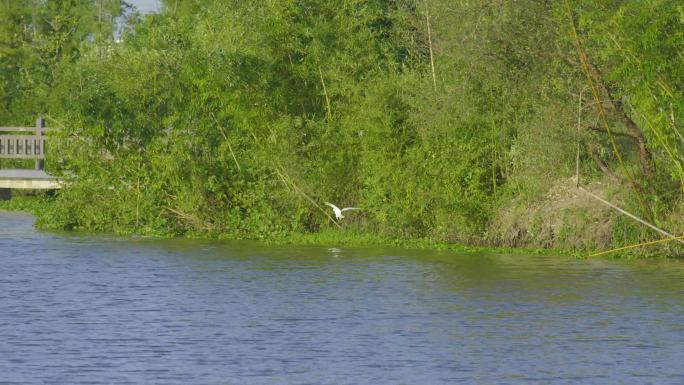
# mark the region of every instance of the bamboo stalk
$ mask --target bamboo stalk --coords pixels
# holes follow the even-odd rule
[[[680,160],[673,149],[668,143],[668,141],[665,135],[659,127],[659,125],[654,125],[646,115],[638,113],[633,107],[632,110],[638,115],[636,116],[641,116],[642,119],[655,135],[655,136],[670,158],[671,162],[676,166],[679,173],[680,180],[684,181],[684,168],[683,168]]]
[[[220,125],[219,129],[227,144],[232,157],[239,171],[241,172],[241,167],[232,148],[230,141],[227,136],[224,130]]]
[[[315,206],[339,228],[342,226],[335,220],[332,217],[328,212],[328,210],[323,209],[317,202],[310,197],[296,185],[285,171],[278,165],[276,165],[275,170],[283,182],[286,186],[290,187],[298,194],[303,197]]]
[[[241,168],[234,152],[231,145],[230,141],[227,136],[224,129],[223,128],[219,123],[212,111],[211,115],[220,132],[227,144],[230,152],[235,163],[239,171],[241,172]]]
[[[498,161],[497,156],[497,139],[496,126],[493,117],[491,118],[492,122],[492,160],[491,173],[493,189],[493,195],[496,196],[497,192],[496,166]]]
[[[684,236],[677,236],[679,237],[668,238],[647,242],[621,247],[609,250],[591,254],[584,258],[591,258],[615,252],[627,250],[635,248],[647,246],[674,241],[676,240],[681,242],[684,238]]]
[[[576,187],[579,188],[580,186],[580,174],[579,176],[580,168],[580,137],[581,123],[582,101],[582,90],[580,90],[578,99],[579,99],[578,106],[578,110],[577,133],[577,140],[576,163]]]
[[[581,187],[578,189],[583,192],[597,200],[621,213],[654,230],[668,237],[673,240],[675,239],[680,243],[684,244],[684,240],[678,239],[673,235],[638,217],[611,203]]]
[[[670,118],[672,127],[678,138],[684,143],[684,138],[677,128],[675,118],[673,107],[672,103],[670,103]]]
[[[429,49],[431,69],[432,76],[433,86],[434,91],[437,92],[436,74],[434,60],[434,55],[431,34],[431,29],[428,0],[426,0],[425,3],[426,20],[428,36]]]
[[[329,122],[333,121],[332,120],[332,113],[330,99],[328,94],[327,89],[322,72],[320,65],[318,68],[321,83],[323,88],[326,106],[326,115]]]
[[[498,146],[497,125],[494,116],[493,106],[492,99],[493,101],[493,96],[490,91],[489,97],[490,99],[489,108],[490,106],[490,115],[491,131],[492,147],[491,158],[492,156],[491,174],[493,191],[493,195],[496,197],[497,191],[496,167],[498,162],[497,154]]]
[[[142,149],[138,151],[137,159],[138,157],[138,168],[136,171],[137,176],[136,185],[136,229],[140,227],[140,212],[141,190],[141,179],[140,174],[143,167]]]
[[[297,186],[289,175],[285,172],[283,167],[276,161],[270,161],[271,165],[281,180],[282,183],[290,190],[290,189],[294,192],[303,197],[319,210],[339,228],[342,228],[340,224],[323,208],[314,200]],[[255,141],[255,144],[263,150],[265,150],[264,146],[259,140],[255,133],[250,130],[247,131],[252,137]]]
[[[228,144],[229,150],[236,165],[239,171],[241,172],[241,168],[236,157],[229,140],[226,140],[227,144]]]

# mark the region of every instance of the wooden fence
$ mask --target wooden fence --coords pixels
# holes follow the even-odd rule
[[[49,130],[45,127],[45,120],[42,118],[38,118],[35,127],[0,127],[0,158],[11,159],[35,159],[35,170],[43,170],[44,166],[45,152],[45,147],[47,139],[45,132]]]

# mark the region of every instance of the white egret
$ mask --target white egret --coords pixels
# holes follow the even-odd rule
[[[360,208],[352,207],[348,207],[341,209],[339,208],[335,205],[331,203],[327,202],[324,203],[329,206],[333,209],[337,221],[345,217],[341,214],[345,211],[352,210],[360,210]]]

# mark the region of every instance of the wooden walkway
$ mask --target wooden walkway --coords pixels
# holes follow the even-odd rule
[[[61,187],[59,180],[42,170],[18,169],[0,169],[0,188],[13,189],[60,189]]]
[[[0,127],[0,158],[9,159],[35,159],[35,169],[0,169],[0,199],[9,199],[12,189],[47,189],[52,190],[61,188],[61,183],[59,179],[43,171],[45,158],[45,146],[48,138],[44,135],[49,129],[45,127],[45,120],[39,117],[35,127]]]

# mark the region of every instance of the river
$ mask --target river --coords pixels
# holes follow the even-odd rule
[[[520,255],[467,254],[375,248],[275,247],[257,243],[140,239],[44,233],[34,230],[32,218],[24,213],[0,213],[0,384],[536,384],[684,384],[684,269],[679,262],[620,262]]]

